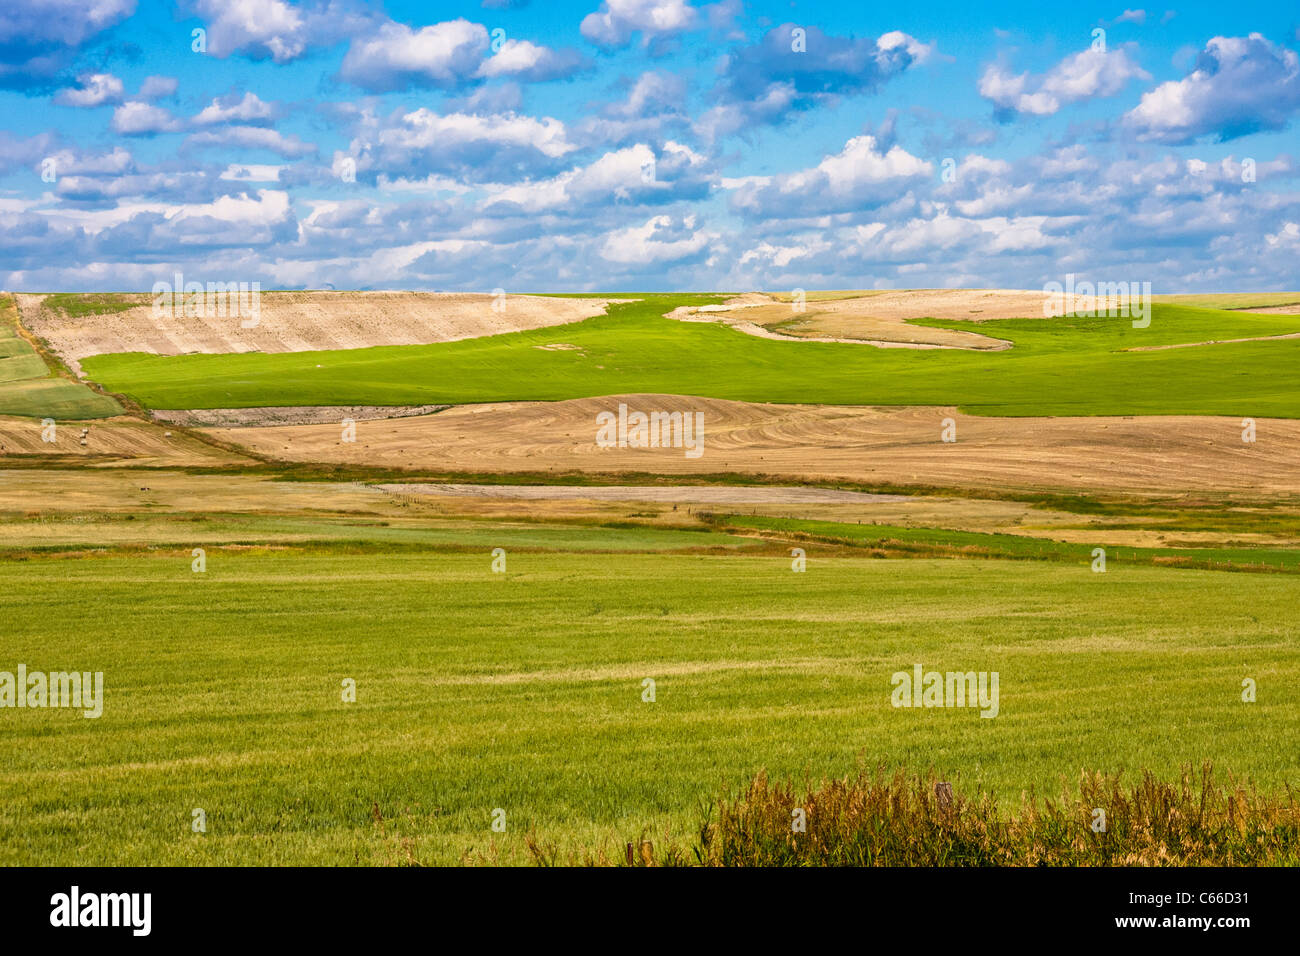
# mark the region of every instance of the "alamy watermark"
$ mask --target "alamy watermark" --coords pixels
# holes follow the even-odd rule
[[[1052,281],[1043,286],[1044,298],[1043,317],[1067,316],[1072,317],[1104,316],[1131,317],[1133,328],[1147,328],[1151,323],[1151,282],[1103,282],[1077,281],[1074,273],[1068,273],[1064,284]]]
[[[260,282],[186,282],[182,273],[175,273],[172,284],[162,280],[153,284],[153,318],[184,316],[193,317],[239,317],[241,328],[250,329],[260,324]]]
[[[79,886],[73,884],[68,893],[57,893],[51,896],[50,925],[57,928],[96,927],[115,927],[130,928],[134,937],[148,936],[151,931],[151,892],[100,893],[82,892]]]
[[[598,427],[596,443],[600,448],[682,448],[686,458],[697,459],[703,454],[704,412],[630,411],[625,403],[619,403],[617,415],[609,410],[597,413],[596,422]]]
[[[981,718],[995,718],[999,712],[999,672],[953,672],[923,671],[922,664],[915,664],[912,671],[895,672],[891,679],[894,689],[891,696],[891,705],[896,708],[922,707],[926,708],[979,707]]]
[[[26,665],[19,663],[16,672],[0,671],[0,708],[69,708],[82,709],[84,717],[93,719],[101,717],[103,710],[103,672],[28,672]]]

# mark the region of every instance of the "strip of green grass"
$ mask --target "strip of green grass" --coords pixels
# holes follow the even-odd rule
[[[11,296],[3,295],[0,299],[0,414],[62,420],[85,420],[109,417],[123,413],[120,404],[111,397],[98,393],[85,385],[56,374],[27,340],[17,330],[17,310]]]
[[[1157,305],[1149,329],[1134,329],[1127,318],[1024,319],[976,323],[927,321],[929,325],[975,331],[1015,342],[1014,349],[993,353],[940,350],[879,349],[864,345],[774,341],[754,337],[718,324],[678,322],[661,317],[672,306],[709,301],[707,296],[664,296],[612,307],[608,315],[560,327],[433,345],[298,353],[159,356],[136,353],[96,356],[81,363],[89,377],[154,409],[338,404],[474,403],[507,400],[553,400],[636,392],[656,392],[764,402],[881,405],[958,405],[970,412],[993,415],[1207,414],[1280,417],[1300,416],[1296,369],[1300,368],[1300,338],[1152,351],[1126,351],[1133,348],[1300,332],[1300,316],[1261,315]],[[537,347],[558,342],[577,348],[549,351]]]
[[[752,550],[762,545],[749,538],[705,527],[663,527],[631,522],[540,522],[479,519],[387,519],[371,517],[285,517],[256,514],[100,514],[59,513],[34,517],[0,516],[0,554],[36,557],[98,549],[138,550],[151,548],[288,547],[301,551],[341,552],[454,551],[477,550],[488,556],[492,550],[641,552],[709,550],[713,549]]]
[[[91,315],[111,314],[128,310],[149,301],[150,297],[129,293],[95,293],[91,294],[57,293],[46,296],[43,302],[45,307],[59,311],[74,317],[83,317]]]
[[[1176,565],[1187,568],[1300,572],[1300,550],[1280,548],[1224,547],[1208,548],[1140,547],[1107,545],[1104,541],[1081,544],[1024,535],[962,531],[938,528],[876,525],[757,516],[729,515],[712,518],[718,528],[747,528],[780,535],[794,535],[804,539],[874,549],[896,556],[906,554],[1050,561],[1092,566],[1094,548],[1103,547],[1108,565]]]
[[[1300,651],[1294,639],[1294,578],[1134,567],[1102,575],[1055,563],[815,558],[797,575],[786,557],[512,554],[506,574],[491,574],[485,552],[471,555],[209,554],[206,573],[192,573],[188,555],[0,563],[0,613],[6,622],[2,669],[103,671],[104,715],[96,721],[67,710],[0,709],[0,863],[58,865],[447,863],[468,857],[527,862],[526,835],[563,848],[611,847],[645,829],[655,840],[689,838],[699,821],[701,801],[764,770],[779,778],[846,774],[859,763],[934,770],[966,791],[990,788],[1013,806],[1025,788],[1053,793],[1083,767],[1174,776],[1181,764],[1207,760],[1273,789],[1300,783]],[[894,709],[890,675],[919,663],[928,669],[1000,672],[1000,714],[986,720],[974,709]],[[1258,681],[1257,703],[1240,700],[1245,677]],[[356,680],[357,703],[341,701],[343,678]],[[495,808],[506,810],[506,832],[490,830]],[[190,830],[196,807],[206,813],[207,833]],[[645,678],[656,680],[655,702],[642,701]]]

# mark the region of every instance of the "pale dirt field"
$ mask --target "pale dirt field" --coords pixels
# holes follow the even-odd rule
[[[429,344],[567,324],[603,314],[611,300],[507,295],[496,310],[492,294],[314,291],[310,292],[262,292],[255,327],[242,327],[253,319],[230,315],[197,317],[180,314],[155,317],[151,295],[132,296],[139,304],[125,311],[75,317],[43,306],[44,295],[15,293],[22,322],[80,375],[79,360],[97,354],[133,352],[173,355],[190,353],[277,352],[344,349],[389,345]]]
[[[1146,523],[1147,519],[1073,514],[1008,500],[930,496],[868,495],[827,489],[773,488],[713,485],[632,487],[403,484],[279,481],[251,474],[198,475],[166,470],[12,468],[0,472],[0,547],[77,546],[193,546],[197,534],[205,544],[256,541],[289,546],[319,537],[330,521],[343,521],[363,536],[365,523],[411,528],[457,519],[521,521],[635,522],[664,527],[701,526],[701,512],[738,513],[790,518],[1011,533],[1068,541],[1133,546],[1210,546],[1231,542],[1294,547],[1298,542],[1288,534],[1161,531],[1111,526]],[[222,515],[309,520],[312,528],[219,522]]]
[[[853,491],[812,487],[734,486],[715,485],[687,487],[675,486],[614,486],[512,485],[486,485],[451,483],[432,485],[416,483],[375,484],[379,490],[396,494],[434,494],[446,497],[484,497],[523,500],[566,501],[577,500],[670,503],[690,502],[699,505],[811,504],[830,503],[871,504],[912,500],[908,496],[865,493]]]
[[[130,471],[122,469],[58,469],[12,468],[0,471],[0,512],[80,513],[85,512],[124,513],[140,515],[182,513],[269,513],[273,514],[366,513],[396,513],[386,496],[361,483],[276,481],[270,478],[243,474],[204,475],[164,469],[156,471]]]
[[[1042,418],[989,418],[963,415],[950,407],[892,408],[756,404],[666,395],[633,395],[555,402],[517,402],[455,407],[434,415],[357,424],[356,443],[343,443],[337,424],[202,430],[207,434],[272,458],[451,472],[638,472],[677,476],[731,472],[804,480],[956,488],[1138,493],[1233,492],[1263,496],[1300,492],[1300,420],[1259,420],[1257,443],[1242,443],[1240,419],[1196,416]],[[620,401],[637,410],[704,413],[703,455],[690,460],[680,448],[598,448],[596,414],[616,410]],[[942,420],[956,421],[957,442],[941,442]]]
[[[833,299],[809,295],[802,312],[796,311],[787,294],[780,298],[760,293],[749,293],[729,299],[720,305],[676,309],[668,317],[689,321],[718,321],[758,337],[822,342],[863,343],[885,348],[1003,350],[1012,347],[1008,341],[968,331],[954,331],[906,324],[908,319],[983,320],[1014,318],[1043,318],[1046,296],[1042,291],[944,289],[924,290],[875,291],[851,297],[838,292]],[[1078,310],[1107,309],[1124,304],[1120,298],[1078,297],[1074,302]]]
[[[138,419],[125,416],[81,422],[71,421],[57,423],[52,444],[43,440],[44,429],[40,420],[0,415],[0,465],[10,456],[56,456],[63,459],[82,460],[88,464],[108,467],[128,465],[154,467],[177,466],[217,466],[249,464],[250,460],[242,455],[215,447],[178,430],[169,432],[166,428]]]

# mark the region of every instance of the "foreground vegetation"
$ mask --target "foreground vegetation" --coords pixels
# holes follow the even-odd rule
[[[1300,774],[1300,649],[1294,641],[1294,577],[1131,566],[1097,575],[1084,566],[1025,561],[879,560],[810,549],[806,572],[793,574],[788,553],[645,552],[647,529],[596,528],[607,553],[577,553],[572,530],[550,539],[541,525],[518,552],[490,521],[446,529],[415,547],[208,547],[204,572],[194,572],[190,549],[60,556],[26,551],[0,563],[0,611],[6,622],[4,669],[103,671],[104,714],[95,720],[69,710],[0,709],[0,863],[159,864],[531,862],[530,845],[619,858],[630,834],[686,847],[699,827],[701,802],[766,770],[775,779],[841,777],[861,766],[927,771],[1012,806],[1026,789],[1049,792],[1084,768],[1174,778],[1183,764],[1211,760],[1278,793]],[[985,720],[976,709],[896,709],[890,705],[891,675],[919,663],[933,669],[1001,672],[1000,714]],[[508,568],[493,574],[491,549],[506,542]],[[656,541],[678,547],[673,535],[728,536],[668,529]],[[1241,700],[1246,677],[1259,685],[1255,703]],[[343,680],[356,680],[356,703],[342,701]],[[205,814],[206,832],[193,833],[194,809]],[[497,809],[505,810],[505,832],[491,829]],[[196,524],[193,546],[209,544]]]
[[[739,795],[725,795],[706,816],[689,847],[641,839],[628,843],[623,861],[589,854],[582,862],[593,864],[744,866],[1276,866],[1300,864],[1300,807],[1293,792],[1267,796],[1238,781],[1216,783],[1209,763],[1197,775],[1186,767],[1177,781],[1162,781],[1147,771],[1127,785],[1119,775],[1082,772],[1076,789],[1065,788],[1055,801],[1027,794],[1017,808],[1006,811],[991,794],[969,796],[946,780],[865,772],[802,789],[788,782],[772,784],[762,772]],[[556,854],[536,842],[531,846],[538,863],[559,863]]]
[[[865,345],[777,341],[755,337],[719,324],[678,322],[662,315],[676,306],[706,304],[716,296],[658,295],[610,308],[610,314],[563,326],[440,344],[294,353],[159,356],[135,353],[95,356],[81,363],[90,378],[153,409],[360,404],[397,405],[564,399],[648,391],[760,402],[871,405],[957,405],[971,413],[1017,416],[1052,415],[1203,414],[1266,417],[1297,417],[1294,370],[1300,362],[1300,338],[1237,342],[1223,340],[1300,334],[1300,316],[1257,314],[1156,304],[1149,328],[1134,329],[1129,318],[1032,318],[974,323],[927,320],[921,324],[972,331],[1015,343],[1007,352],[881,349]],[[1148,350],[1152,347],[1182,344],[1196,347]]]

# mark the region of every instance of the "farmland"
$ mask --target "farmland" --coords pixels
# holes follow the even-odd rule
[[[532,551],[509,552],[506,572],[492,574],[490,548],[511,542],[506,532],[484,524],[414,551],[210,549],[204,574],[192,572],[189,550],[0,563],[8,654],[36,669],[92,668],[105,671],[105,715],[94,721],[69,711],[30,711],[6,722],[0,841],[4,863],[114,864],[527,862],[529,833],[566,849],[617,848],[641,834],[682,839],[697,824],[700,802],[764,769],[776,777],[848,773],[859,765],[932,769],[1014,802],[1027,787],[1053,792],[1081,767],[1174,774],[1180,764],[1208,759],[1273,788],[1296,778],[1300,655],[1292,637],[1295,577],[1137,567],[1096,575],[1084,563],[871,559],[809,548],[808,570],[794,575],[787,555],[674,553],[682,541],[639,530],[599,529],[606,546],[624,555],[582,554],[564,534],[535,534]],[[1001,713],[891,709],[890,674],[917,664],[1001,672]],[[1259,702],[1241,702],[1244,677],[1258,681]],[[207,813],[207,833],[190,831],[195,807]],[[341,702],[343,679],[356,680],[356,703]],[[497,807],[508,815],[504,834],[488,828]],[[656,681],[655,702],[642,701],[645,678]]]
[[[1006,351],[879,349],[869,345],[778,341],[754,337],[724,326],[667,319],[665,311],[718,300],[700,296],[649,296],[638,302],[610,306],[608,314],[558,327],[433,344],[275,353],[163,355],[128,353],[93,356],[81,362],[87,377],[150,408],[181,409],[257,406],[455,404],[526,400],[549,401],[627,393],[662,393],[759,402],[853,405],[954,405],[973,414],[1008,416],[1111,415],[1225,415],[1287,418],[1300,416],[1293,389],[1300,362],[1300,338],[1247,341],[1300,334],[1300,315],[1267,315],[1156,304],[1148,328],[1133,328],[1130,318],[1102,317],[926,322],[936,327],[964,330],[1013,343]]]
[[[17,314],[10,296],[0,295],[0,415],[12,415],[62,419],[90,419],[107,417],[121,412],[121,406],[110,397],[97,393],[84,384],[59,374],[51,368],[30,341],[21,334],[16,325]]]
[[[0,414],[0,611],[6,619],[6,669],[104,672],[103,716],[62,709],[0,710],[0,862],[8,864],[519,864],[621,859],[628,843],[689,846],[711,802],[761,777],[804,782],[865,772],[931,774],[1015,809],[1024,794],[1054,795],[1085,771],[1169,780],[1194,765],[1277,796],[1300,782],[1300,650],[1293,628],[1300,583],[1300,317],[1157,301],[1148,329],[1123,318],[909,318],[939,297],[809,294],[809,327],[789,327],[774,296],[664,295],[530,298],[528,316],[479,315],[487,297],[287,293],[247,332],[151,319],[141,296],[31,297],[12,318],[15,383],[56,382],[83,403]],[[704,450],[599,447],[594,416],[622,404],[704,416]],[[998,711],[894,707],[892,675],[915,667],[1000,675]],[[767,337],[691,309],[756,300]],[[377,309],[351,319],[347,335],[369,347],[322,349],[337,309]],[[1288,307],[1282,294],[1207,301],[1239,309]],[[87,354],[87,342],[112,340],[158,350]],[[855,342],[779,340],[781,335],[843,334]],[[385,318],[410,301],[423,310],[405,325]],[[44,416],[59,420],[55,442],[40,435]]]

